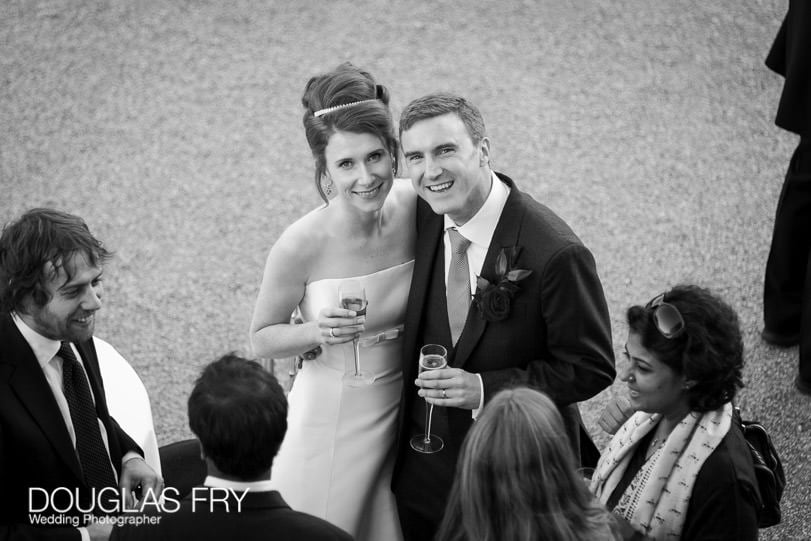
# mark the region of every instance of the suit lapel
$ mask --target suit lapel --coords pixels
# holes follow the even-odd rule
[[[78,479],[82,479],[81,470],[76,453],[53,393],[35,356],[9,315],[5,314],[2,318],[2,330],[0,334],[7,353],[1,361],[13,367],[9,376],[9,386],[27,410],[58,453]]]
[[[415,264],[407,307],[404,341],[404,369],[407,381],[410,374],[416,373],[416,356],[418,334],[426,309],[431,275],[434,268],[437,244],[442,242],[442,231],[443,217],[432,212],[429,206],[424,201],[418,200],[418,242],[415,259]]]
[[[509,177],[497,173],[498,177],[509,186],[511,190],[501,214],[489,246],[482,268],[481,275],[493,284],[495,280],[495,263],[501,249],[516,245],[525,210],[522,200],[522,195]],[[454,367],[463,367],[481,338],[488,324],[481,316],[477,307],[472,303],[468,313],[464,329],[458,341],[454,358]]]

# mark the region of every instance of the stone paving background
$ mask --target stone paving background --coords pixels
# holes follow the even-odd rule
[[[610,307],[618,362],[627,333],[623,310],[677,283],[695,282],[717,290],[740,312],[748,361],[740,401],[745,417],[763,420],[783,455],[787,478],[783,525],[762,531],[762,539],[811,539],[811,400],[793,391],[798,349],[771,348],[760,341],[762,280],[778,193],[796,139],[772,124],[782,80],[762,64],[786,8],[786,0],[700,1],[598,0],[412,1],[146,0],[3,0],[0,4],[0,221],[5,223],[32,206],[55,206],[81,215],[117,255],[105,275],[105,303],[96,334],[114,344],[136,368],[150,392],[160,444],[189,436],[184,405],[194,377],[205,363],[232,349],[249,356],[248,325],[266,254],[285,226],[320,202],[312,183],[312,164],[300,122],[300,96],[308,77],[348,60],[366,68],[391,89],[395,118],[407,101],[434,90],[453,90],[469,97],[482,108],[491,138],[496,167],[562,216],[594,252]],[[607,441],[594,422],[603,404],[624,387],[617,383],[582,406],[589,428],[601,446]]]

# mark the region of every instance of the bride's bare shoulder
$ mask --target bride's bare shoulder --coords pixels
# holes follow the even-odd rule
[[[271,258],[284,257],[288,265],[293,265],[305,268],[320,251],[320,247],[324,241],[327,229],[325,225],[325,207],[319,207],[301,217],[286,228],[278,238],[271,249],[269,256]]]

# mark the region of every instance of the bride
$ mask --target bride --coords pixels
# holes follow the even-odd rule
[[[289,394],[288,432],[272,468],[271,482],[294,509],[322,517],[351,533],[358,540],[401,539],[395,501],[390,487],[402,377],[399,342],[413,267],[416,197],[408,181],[395,179],[398,148],[388,103],[388,91],[366,72],[346,62],[330,72],[310,79],[303,94],[305,134],[315,161],[315,183],[326,204],[300,218],[285,230],[270,250],[251,324],[251,340],[256,356],[277,358],[301,354],[320,345],[323,352],[313,360],[305,361]],[[340,306],[339,291],[345,279],[355,279],[363,289],[368,303],[365,316]],[[345,374],[355,373],[355,340],[362,370],[371,374],[365,381],[345,381]],[[290,316],[298,307],[305,323],[290,325]]]

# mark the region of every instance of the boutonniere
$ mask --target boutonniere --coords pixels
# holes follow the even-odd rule
[[[519,282],[532,274],[531,270],[512,268],[520,252],[520,247],[514,246],[506,248],[502,248],[497,258],[495,269],[496,279],[493,284],[482,276],[477,276],[477,290],[473,298],[473,302],[478,308],[483,319],[493,322],[504,320],[509,316],[512,298],[520,291]]]

